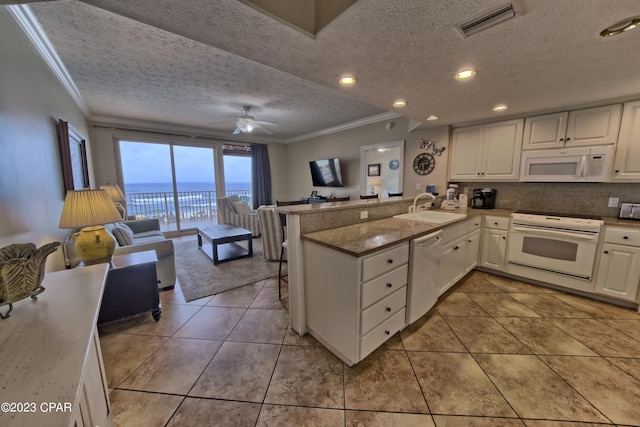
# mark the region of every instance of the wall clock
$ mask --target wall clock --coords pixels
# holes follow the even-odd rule
[[[414,171],[420,175],[426,175],[432,172],[434,168],[435,164],[435,160],[433,156],[429,153],[420,153],[414,160],[413,165]]]
[[[399,166],[399,161],[396,159],[394,159],[389,162],[389,168],[392,170],[397,170]]]

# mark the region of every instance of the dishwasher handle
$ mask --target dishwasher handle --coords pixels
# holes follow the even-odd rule
[[[430,248],[434,246],[439,244],[442,237],[442,231],[437,232],[414,240],[415,248],[418,249]]]

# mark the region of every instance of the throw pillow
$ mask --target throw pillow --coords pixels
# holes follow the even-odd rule
[[[134,234],[130,227],[122,223],[117,223],[113,229],[113,233],[120,246],[127,246],[132,244]]]
[[[233,202],[233,205],[235,210],[237,214],[248,214],[252,213],[251,207],[245,202],[243,201],[239,201],[241,202]]]

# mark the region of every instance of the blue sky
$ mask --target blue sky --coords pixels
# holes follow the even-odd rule
[[[124,142],[119,143],[123,168],[124,180],[128,183],[171,183],[171,175],[170,150],[168,145],[130,142]],[[209,148],[174,146],[174,153],[176,164],[176,176],[178,181],[187,182],[209,182],[214,181],[213,150]],[[224,156],[225,182],[251,182],[250,173],[251,159],[246,157]]]

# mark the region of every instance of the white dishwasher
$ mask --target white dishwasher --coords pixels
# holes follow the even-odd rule
[[[441,246],[442,238],[442,230],[436,232],[410,241],[409,274],[406,321],[408,325],[414,322],[424,315],[428,310],[434,306],[438,298],[439,273],[442,254]]]

